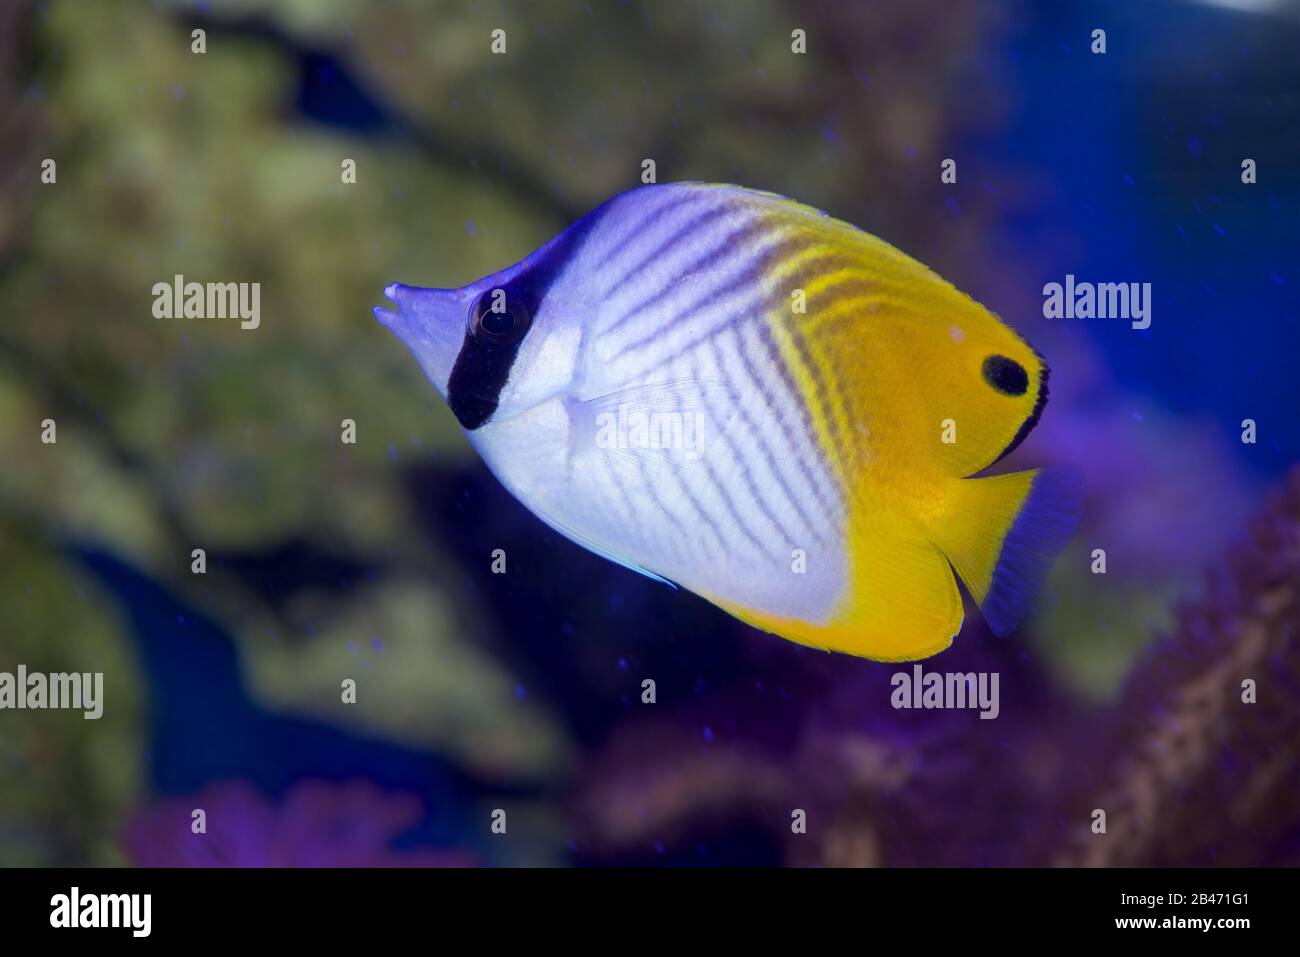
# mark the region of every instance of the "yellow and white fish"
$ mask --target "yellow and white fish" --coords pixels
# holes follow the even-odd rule
[[[1048,370],[1040,355],[995,316],[919,263],[868,233],[786,198],[732,186],[687,183],[641,187],[613,198],[519,263],[460,289],[425,289],[393,283],[384,291],[397,310],[375,309],[377,317],[410,348],[486,463],[508,490],[546,523],[588,549],[638,571],[686,587],[756,627],[807,645],[890,661],[921,659],[948,647],[964,619],[954,568],[996,633],[1007,633],[1022,619],[1054,555],[1073,531],[1079,491],[1070,473],[1053,469],[972,478],[1014,448],[1034,426],[1046,402]]]

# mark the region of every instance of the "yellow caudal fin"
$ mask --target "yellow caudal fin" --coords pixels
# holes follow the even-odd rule
[[[885,661],[913,661],[933,655],[948,647],[962,624],[962,605],[953,569],[971,592],[992,632],[1003,636],[1011,631],[1025,618],[1054,558],[1075,531],[1081,498],[1081,484],[1073,469],[1051,468],[988,477],[950,480],[946,513],[928,526],[880,512],[856,529],[851,541],[853,588],[833,619],[822,624],[786,619],[712,599],[726,610],[753,625],[799,643]]]
[[[956,480],[945,516],[930,530],[934,541],[947,557],[979,605],[990,630],[1001,636],[1011,632],[1027,615],[1056,554],[1075,532],[1081,503],[1081,482],[1075,470],[1057,467],[996,476]]]

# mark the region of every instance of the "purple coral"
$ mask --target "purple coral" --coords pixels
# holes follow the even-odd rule
[[[426,867],[467,866],[473,862],[462,852],[421,848],[395,851],[391,840],[417,823],[423,815],[420,800],[413,795],[386,793],[366,782],[303,781],[293,786],[279,801],[268,798],[243,781],[229,781],[212,785],[193,797],[166,800],[141,809],[129,823],[125,843],[127,855],[133,865],[148,867]],[[206,833],[193,834],[194,811],[204,810]]]

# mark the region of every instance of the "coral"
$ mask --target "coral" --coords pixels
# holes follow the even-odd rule
[[[1076,822],[1050,859],[1057,864],[1122,866],[1145,865],[1294,865],[1300,862],[1300,470],[1295,470],[1271,507],[1253,523],[1250,539],[1221,569],[1208,576],[1204,595],[1178,609],[1174,631],[1154,645],[1132,674],[1094,759],[1102,780],[1094,792],[1069,797],[1063,817]],[[1093,808],[1106,810],[1107,832],[1093,835],[1087,825]],[[1254,681],[1256,702],[1245,703],[1244,681]]]
[[[140,809],[129,823],[126,840],[127,855],[133,865],[149,867],[424,867],[467,866],[473,862],[462,851],[425,848],[394,849],[392,841],[417,823],[423,814],[420,801],[412,795],[385,793],[364,780],[341,783],[307,781],[298,783],[279,801],[270,800],[242,781],[228,781],[210,786],[190,798],[166,800]],[[207,831],[197,834],[192,832],[194,810],[203,809]]]

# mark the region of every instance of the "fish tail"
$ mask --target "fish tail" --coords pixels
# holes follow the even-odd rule
[[[988,477],[957,479],[945,514],[932,530],[933,537],[977,602],[991,630],[1000,636],[1009,633],[1026,617],[1057,553],[1062,549],[1077,528],[1082,496],[1082,481],[1077,471],[1067,467],[1055,467]]]

